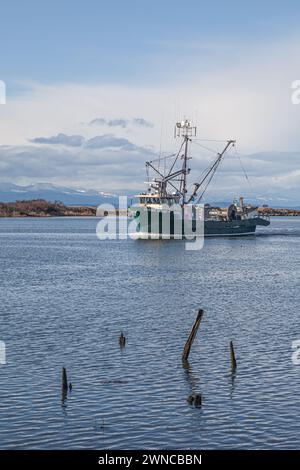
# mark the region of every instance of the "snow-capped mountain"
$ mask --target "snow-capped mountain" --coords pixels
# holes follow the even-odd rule
[[[81,189],[62,186],[57,186],[50,183],[36,183],[24,186],[4,182],[0,184],[0,202],[12,202],[19,200],[44,199],[48,201],[60,201],[67,205],[91,205],[95,206],[104,203],[118,204],[118,195],[127,195],[130,200],[139,190],[129,190],[124,189],[115,194],[107,192],[90,189]],[[279,208],[299,208],[300,206],[297,195],[290,192],[285,198],[271,193],[253,195],[250,197],[245,193],[245,202],[254,204],[260,206],[267,203],[270,207]],[[232,203],[232,200],[222,199],[213,193],[204,201],[214,205],[224,207]]]
[[[115,203],[117,199],[117,195],[95,190],[89,190],[73,188],[61,186],[56,186],[50,183],[36,183],[25,186],[17,185],[10,183],[0,183],[0,202],[12,202],[19,200],[44,199],[48,201],[60,201],[67,205],[98,205],[102,203]]]

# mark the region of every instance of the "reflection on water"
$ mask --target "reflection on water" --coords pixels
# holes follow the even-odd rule
[[[21,449],[82,448],[114,449],[153,448],[180,449],[231,448],[297,448],[300,444],[300,395],[300,368],[291,362],[291,343],[300,338],[299,290],[300,218],[273,218],[271,227],[262,229],[257,237],[207,239],[203,250],[187,252],[182,241],[142,242],[119,240],[100,242],[95,235],[96,219],[0,219],[1,292],[0,297],[0,340],[5,341],[7,365],[0,365],[0,447]],[[190,353],[188,364],[182,364],[181,353],[198,308],[205,308],[205,314]],[[62,396],[61,371],[64,365],[73,386],[72,392]],[[238,363],[236,372],[231,374],[229,344],[233,340]],[[202,395],[202,408],[188,405],[187,398],[191,395]],[[120,348],[119,340],[121,331],[126,338],[126,346]]]
[[[200,382],[199,378],[194,375],[192,368],[190,365],[189,361],[184,361],[183,363],[183,367],[185,372],[185,376],[190,386],[190,394],[194,395],[195,394],[199,394],[201,393],[200,386]]]

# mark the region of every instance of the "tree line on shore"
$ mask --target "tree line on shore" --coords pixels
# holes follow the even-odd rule
[[[67,206],[59,201],[51,202],[40,199],[34,200],[22,200],[14,202],[0,203],[0,217],[40,217],[63,216],[96,216],[96,207],[82,206]]]
[[[0,217],[30,217],[73,216],[95,216],[97,208],[92,206],[67,206],[59,201],[52,202],[41,199],[37,199],[33,200],[22,200],[14,202],[8,202],[6,203],[0,202]],[[300,210],[296,209],[280,208],[272,208],[264,206],[259,208],[258,211],[261,215],[274,216],[300,216]]]

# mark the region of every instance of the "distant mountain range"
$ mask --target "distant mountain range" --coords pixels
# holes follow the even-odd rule
[[[96,206],[100,204],[107,203],[118,205],[118,196],[127,194],[131,198],[133,193],[132,190],[123,190],[116,194],[102,191],[79,189],[61,186],[57,186],[50,183],[37,183],[24,186],[8,183],[0,183],[0,202],[13,202],[23,200],[42,199],[53,202],[58,200],[66,205],[86,205]],[[292,198],[288,199],[278,197],[272,194],[260,196],[249,198],[245,198],[245,201],[259,206],[267,204],[275,208],[300,208],[299,204],[296,199]],[[212,195],[208,202],[217,206],[227,206],[233,201],[220,200]]]
[[[0,202],[14,202],[18,200],[23,200],[42,199],[53,202],[55,201],[59,201],[67,205],[98,205],[104,203],[110,203],[115,204],[118,200],[118,196],[114,194],[93,190],[76,189],[68,187],[56,186],[50,183],[42,183],[32,184],[25,186],[16,185],[11,183],[0,183]]]

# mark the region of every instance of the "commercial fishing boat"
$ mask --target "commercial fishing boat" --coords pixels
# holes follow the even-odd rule
[[[172,155],[168,158],[169,165],[162,170],[160,166],[160,160],[146,162],[146,169],[148,177],[148,192],[137,194],[139,203],[129,208],[131,213],[135,218],[137,223],[137,232],[141,238],[185,238],[194,234],[200,233],[205,236],[238,236],[254,234],[258,225],[267,226],[271,223],[267,217],[259,215],[257,207],[245,203],[243,196],[225,208],[215,207],[202,203],[204,195],[228,149],[236,144],[234,140],[227,140],[222,151],[216,155],[214,160],[202,175],[199,181],[194,183],[192,191],[188,195],[187,184],[187,178],[191,171],[188,164],[190,159],[189,152],[189,145],[196,136],[196,127],[192,126],[189,120],[176,123],[174,136],[181,139],[180,147],[177,153]],[[202,221],[202,231],[197,232],[198,219]],[[149,177],[150,171],[155,174],[153,178]]]

